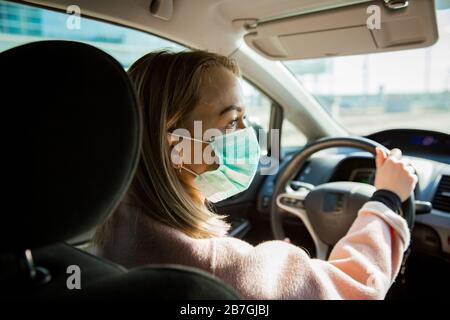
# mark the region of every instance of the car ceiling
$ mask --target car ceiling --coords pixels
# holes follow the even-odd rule
[[[173,0],[173,10],[170,19],[166,20],[153,16],[150,11],[151,0],[76,0],[32,0],[30,1],[17,1],[31,3],[64,11],[68,6],[76,4],[80,7],[82,15],[88,16],[128,26],[162,36],[192,48],[205,49],[228,55],[233,53],[242,43],[246,31],[244,25],[239,21],[262,21],[276,17],[307,12],[311,12],[354,4],[369,1],[367,0],[235,0]],[[161,3],[169,0],[160,0]]]

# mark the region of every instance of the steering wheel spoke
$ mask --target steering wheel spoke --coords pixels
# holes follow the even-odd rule
[[[321,240],[315,231],[309,219],[305,209],[305,205],[304,201],[310,190],[304,189],[300,191],[293,191],[289,186],[287,192],[278,195],[276,199],[276,203],[278,208],[282,209],[300,219],[303,223],[312,237],[315,247],[316,253],[316,257],[320,259],[326,259],[329,251],[329,246]]]

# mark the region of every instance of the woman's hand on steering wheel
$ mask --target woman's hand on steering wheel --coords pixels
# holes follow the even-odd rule
[[[388,190],[397,194],[402,202],[406,201],[409,197],[412,191],[413,191],[418,180],[413,167],[409,165],[406,159],[402,158],[402,154],[400,149],[395,149],[391,150],[390,154],[386,155],[384,151],[378,146],[376,149],[376,172],[374,185],[377,190],[383,189]]]

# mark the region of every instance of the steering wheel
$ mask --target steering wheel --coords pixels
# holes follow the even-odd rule
[[[325,149],[337,147],[349,147],[361,149],[375,155],[375,147],[381,147],[388,155],[389,151],[385,147],[374,141],[359,137],[336,137],[320,139],[310,144],[296,154],[279,173],[275,186],[271,202],[271,222],[274,238],[282,241],[285,237],[280,208],[299,218],[304,224],[311,236],[315,245],[317,259],[326,259],[332,246],[336,244],[347,232],[355,219],[360,208],[371,197],[375,190],[374,186],[362,183],[345,181],[325,183],[317,186],[305,183],[296,182],[296,186],[292,188],[291,181],[308,158],[315,153]],[[402,205],[400,213],[406,220],[409,227],[413,227],[415,216],[414,193],[412,192],[410,196]]]

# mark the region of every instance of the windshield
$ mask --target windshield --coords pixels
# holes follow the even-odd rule
[[[328,112],[337,121],[352,134],[363,135],[387,129],[400,128],[412,128],[433,130],[450,133],[450,9],[437,10],[439,38],[436,44],[428,48],[344,57],[324,58],[284,62],[285,66],[293,73],[307,91],[311,93]]]

